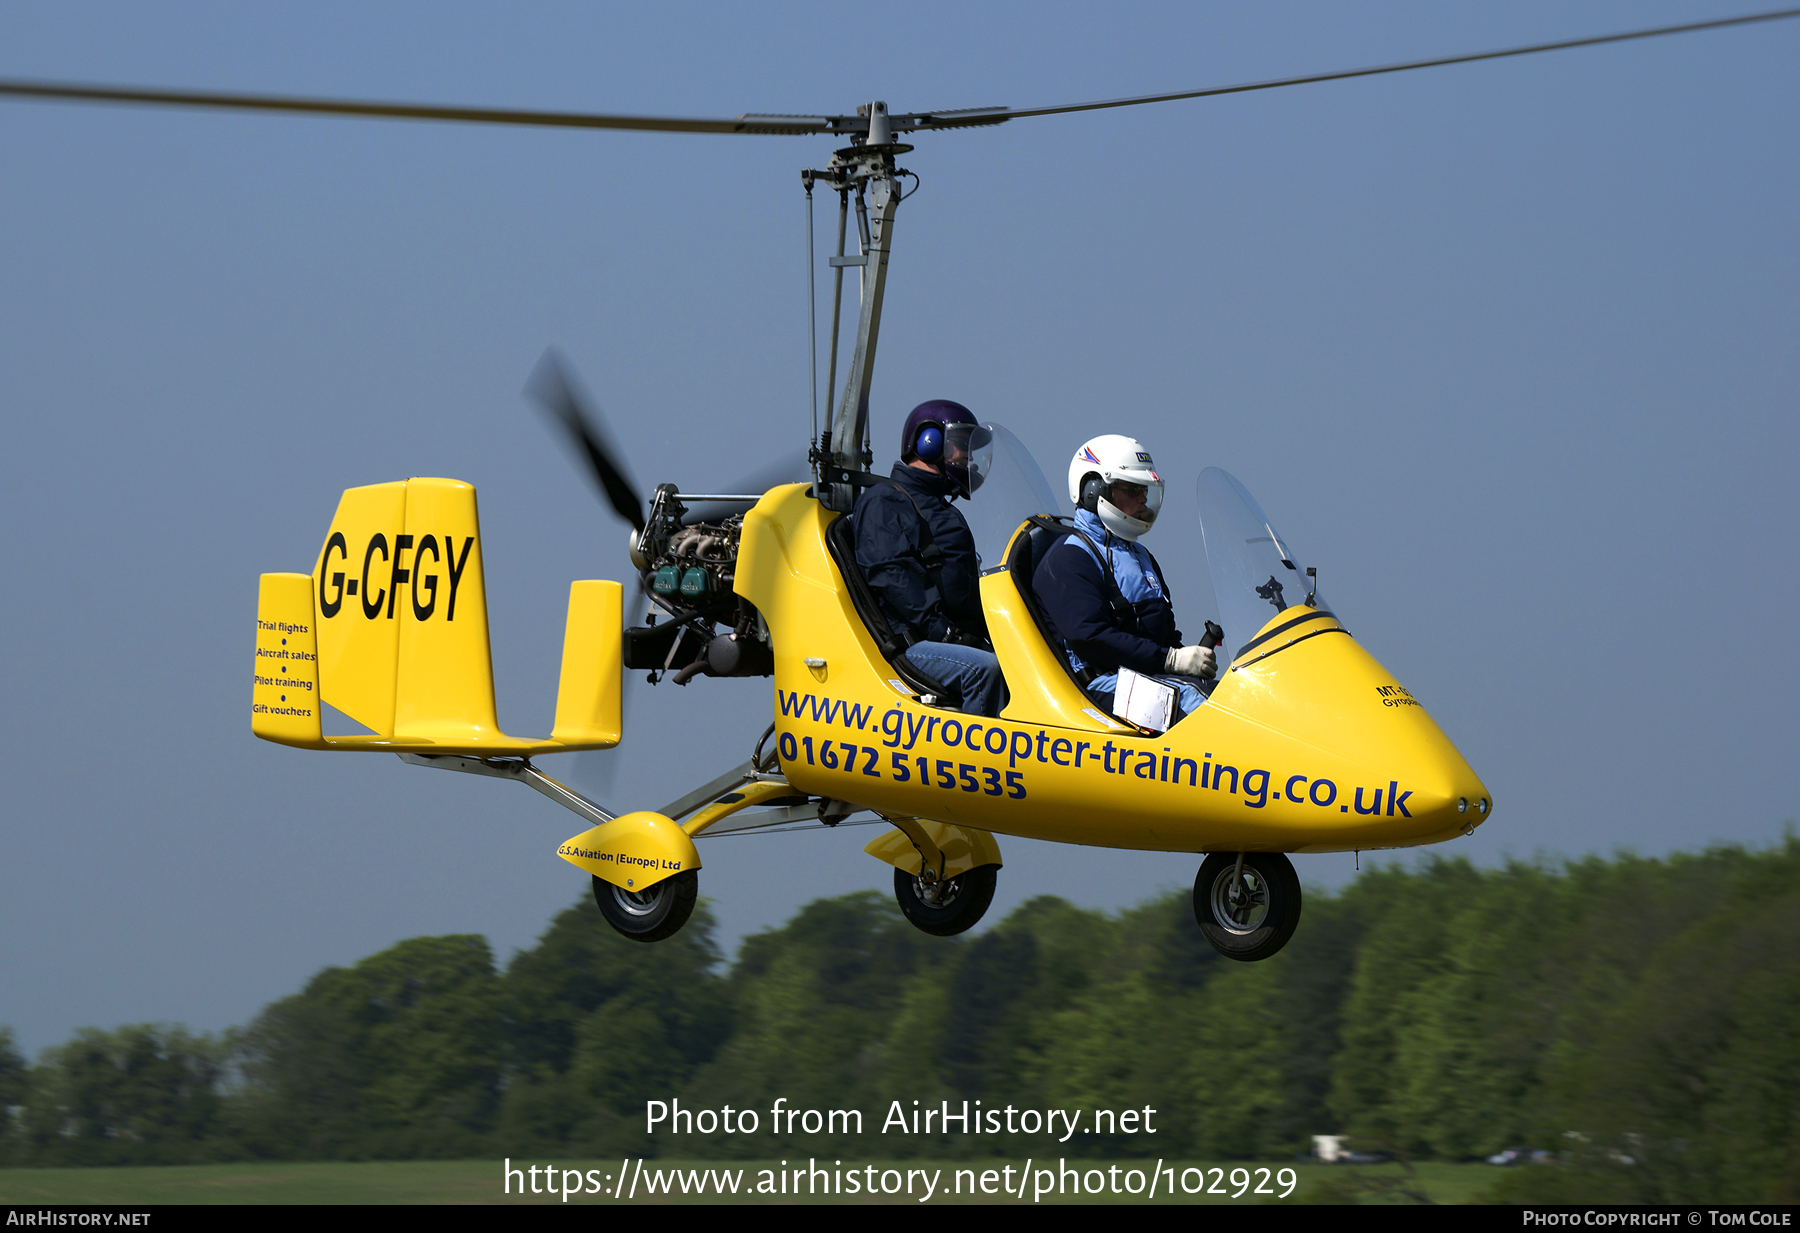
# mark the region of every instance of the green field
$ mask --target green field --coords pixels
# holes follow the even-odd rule
[[[558,1196],[503,1194],[499,1160],[459,1161],[235,1164],[196,1166],[0,1170],[0,1204],[310,1204],[559,1203]],[[757,1170],[781,1167],[777,1161],[724,1162],[733,1171],[744,1170],[744,1185],[736,1196],[664,1194],[647,1195],[641,1176],[637,1197],[621,1200],[606,1194],[570,1197],[571,1203],[816,1202],[920,1202],[922,1190],[908,1196],[754,1194]],[[1300,1178],[1293,1200],[1336,1198],[1345,1188],[1402,1176],[1397,1166],[1351,1169],[1300,1163],[1245,1164],[1223,1163],[1228,1188],[1231,1168],[1294,1168]],[[1414,1184],[1437,1203],[1477,1203],[1501,1172],[1485,1165],[1426,1163],[1417,1166]],[[944,1170],[934,1203],[1019,1203],[1018,1197],[945,1194],[958,1167],[982,1170],[1022,1164],[1015,1159],[954,1162],[893,1162],[893,1169]],[[557,1169],[597,1169],[607,1182],[619,1163],[588,1161],[515,1161],[515,1167],[551,1165]],[[1142,1195],[1045,1196],[1042,1202],[1143,1202]],[[649,1170],[721,1169],[721,1162],[651,1161],[643,1166]],[[1270,1196],[1249,1194],[1238,1200],[1218,1195],[1176,1195],[1174,1202],[1270,1202]],[[1111,1167],[1112,1161],[1088,1160],[1071,1163],[1081,1169]],[[1152,1162],[1119,1162],[1121,1169],[1148,1168]],[[1383,1196],[1364,1190],[1364,1201],[1383,1201]]]

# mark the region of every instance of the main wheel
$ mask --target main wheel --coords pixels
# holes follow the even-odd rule
[[[655,942],[671,936],[680,930],[690,917],[697,898],[697,871],[689,870],[674,875],[641,891],[633,891],[616,886],[597,876],[593,876],[593,892],[598,907],[610,926],[625,937],[641,942]]]
[[[998,865],[982,865],[949,879],[933,905],[925,897],[929,889],[921,878],[902,869],[895,869],[895,893],[900,909],[909,922],[924,932],[938,936],[950,936],[962,933],[978,923],[992,902],[997,882]]]
[[[1224,957],[1246,962],[1264,959],[1277,953],[1292,937],[1300,917],[1302,896],[1298,877],[1285,853],[1244,853],[1241,883],[1236,875],[1239,857],[1237,853],[1213,853],[1204,860],[1194,884],[1193,903],[1196,920],[1209,943]]]

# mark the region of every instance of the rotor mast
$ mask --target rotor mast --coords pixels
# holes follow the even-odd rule
[[[902,196],[894,157],[914,149],[909,145],[894,142],[886,104],[879,100],[858,109],[868,122],[867,136],[836,152],[826,170],[802,172],[808,191],[817,182],[837,190],[846,207],[850,193],[855,195],[859,252],[831,257],[832,267],[857,267],[860,274],[860,313],[853,351],[836,411],[814,451],[818,498],[830,509],[846,512],[853,507],[858,485],[852,477],[867,472],[870,465],[868,407],[895,216]],[[832,335],[835,344],[838,323],[834,316]]]

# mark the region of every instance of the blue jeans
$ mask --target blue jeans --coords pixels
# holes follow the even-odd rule
[[[912,644],[903,654],[906,660],[937,681],[960,690],[963,712],[998,718],[1004,684],[997,658],[992,652],[956,644],[923,641]]]
[[[1176,703],[1171,725],[1196,710],[1206,702],[1206,697],[1197,678],[1174,675],[1157,675],[1151,678],[1176,688]],[[1117,673],[1092,678],[1087,688],[1089,693],[1101,693],[1107,695],[1107,708],[1110,714],[1112,696],[1117,692]]]

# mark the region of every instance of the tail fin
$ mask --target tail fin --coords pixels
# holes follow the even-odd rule
[[[264,740],[310,748],[324,748],[321,725],[312,580],[305,574],[275,573],[260,576],[252,705],[252,731]]]
[[[405,533],[395,538],[395,581],[384,612],[400,611],[394,714],[395,735],[425,736],[437,741],[486,740],[501,736],[496,716],[484,576],[475,489],[471,485],[446,479],[413,479],[406,484]],[[408,589],[395,600],[401,584]]]
[[[557,749],[609,747],[619,741],[621,590],[616,582],[577,582],[572,586],[555,735],[542,741],[506,737],[497,723],[476,494],[472,485],[449,479],[417,478],[344,491],[313,575],[265,575],[259,607],[258,676],[252,731],[269,739],[310,746],[514,755]],[[279,711],[264,694],[278,677],[262,670],[284,624],[306,626],[311,669],[308,716]],[[322,738],[318,703],[327,702],[375,732],[373,736]]]
[[[622,736],[621,701],[623,610],[621,584],[610,581],[578,581],[571,584],[553,739],[566,744],[601,747],[616,745]]]
[[[475,489],[457,480],[427,478],[349,489],[343,495],[313,577],[318,590],[320,675],[324,700],[382,736],[480,741],[498,735]]]
[[[391,548],[405,525],[405,481],[348,489],[343,493],[313,575],[317,598],[320,678],[332,682],[324,700],[378,734],[391,736],[394,730],[394,693],[398,648],[398,627],[385,605],[393,589],[389,572],[398,568]]]

